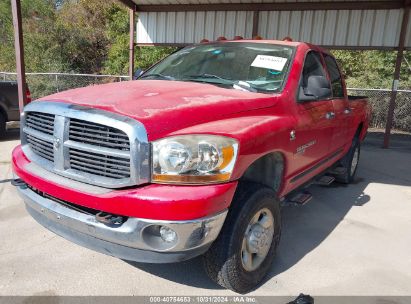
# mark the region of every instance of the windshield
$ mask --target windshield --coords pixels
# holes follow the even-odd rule
[[[258,43],[244,43],[227,42],[223,43],[196,45],[187,47],[177,52],[172,54],[140,76],[139,79],[154,79],[188,81],[208,83],[232,89],[236,89],[250,91],[268,93],[281,91],[287,76],[294,48],[277,45]]]

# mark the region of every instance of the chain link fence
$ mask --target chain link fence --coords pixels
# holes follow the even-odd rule
[[[107,75],[75,74],[61,73],[26,73],[27,82],[33,99],[43,96],[73,88],[83,87],[87,86],[112,82],[116,82],[129,80],[129,76]],[[377,89],[353,88],[348,88],[348,94],[353,95],[368,96],[372,109],[372,116],[371,127],[384,129],[386,125],[386,120],[390,98],[391,90]],[[402,131],[411,132],[411,90],[399,90],[397,94],[396,107],[394,112],[393,129]],[[0,81],[16,81],[16,73],[0,72]]]
[[[390,100],[391,90],[377,89],[348,88],[348,95],[367,96],[372,108],[372,116],[370,126],[376,128],[385,129],[387,120],[387,116]],[[394,115],[392,128],[395,130],[411,132],[411,90],[397,90],[396,105],[394,112]]]
[[[33,99],[74,88],[76,88],[105,83],[125,81],[129,79],[129,76],[109,75],[76,74],[64,73],[26,73],[26,81],[29,87]],[[0,81],[16,81],[16,73],[0,72]]]

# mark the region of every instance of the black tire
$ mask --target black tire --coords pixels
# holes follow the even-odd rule
[[[341,159],[340,164],[341,166],[345,168],[345,172],[346,173],[335,176],[337,182],[348,184],[353,182],[355,175],[357,171],[360,155],[361,149],[360,145],[360,141],[358,137],[355,137],[353,141],[350,149],[345,156]],[[353,168],[353,161],[354,163],[355,168]]]
[[[6,119],[3,113],[2,114],[0,110],[0,138],[4,137],[6,133]]]
[[[257,287],[269,271],[273,261],[279,243],[281,232],[281,223],[280,204],[274,191],[269,188],[259,184],[253,183],[240,183],[227,216],[225,223],[218,237],[209,250],[203,257],[205,270],[211,279],[221,286],[239,293],[246,293]],[[251,220],[261,210],[267,209],[270,211],[274,220],[274,231],[271,243],[267,254],[258,267],[252,271],[248,271],[243,267],[242,258],[242,252],[243,238]]]

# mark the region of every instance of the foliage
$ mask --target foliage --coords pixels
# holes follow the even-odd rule
[[[26,69],[27,72],[62,72],[95,73],[128,74],[129,27],[128,10],[116,0],[68,0],[64,1],[46,0],[22,0],[22,13],[24,37]],[[15,66],[13,31],[10,0],[0,0],[0,55],[0,71],[15,71]],[[175,48],[159,48],[144,47],[136,49],[136,66],[145,68],[172,52]]]
[[[26,55],[26,65],[27,69],[36,68],[48,70],[53,67],[60,68],[61,64],[57,64],[56,55],[53,42],[48,35],[49,29],[54,23],[54,8],[51,1],[41,0],[33,0],[31,1],[22,1],[22,16],[24,20],[23,29],[26,48],[26,54],[41,54],[41,56],[34,56],[32,60],[28,60]],[[13,27],[11,15],[11,3],[7,0],[0,0],[0,35],[2,42],[0,45],[0,68],[3,70],[15,70]],[[48,45],[47,49],[43,45]]]
[[[390,51],[343,51],[339,50],[333,52],[340,64],[345,75],[348,87],[371,88],[376,88],[389,89],[392,85],[396,56],[396,52]],[[407,60],[403,60],[401,68],[400,88],[405,89],[411,89],[411,67],[406,62],[411,63],[411,52],[405,52],[404,55]]]
[[[107,47],[108,41],[106,33],[106,27],[108,11],[113,4],[113,0],[99,1],[80,0],[76,1],[66,1],[56,13],[56,20],[54,28],[54,38],[60,49],[61,61],[69,64],[69,69],[73,71],[84,73],[98,73],[100,70],[107,56]]]
[[[110,41],[107,60],[105,62],[103,72],[109,74],[120,74],[124,75],[128,74],[129,64],[129,18],[126,9],[123,7],[118,5],[112,7],[108,22],[107,35]],[[165,57],[176,49],[171,47],[137,47],[135,51],[135,67],[146,69],[153,64]]]

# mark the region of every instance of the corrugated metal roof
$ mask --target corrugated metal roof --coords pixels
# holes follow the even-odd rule
[[[259,31],[260,35],[268,39],[280,39],[286,36],[290,36],[295,40],[308,42],[320,45],[333,46],[390,47],[394,47],[398,46],[399,35],[403,11],[399,10],[368,10],[364,11],[356,10],[351,11],[345,10],[340,11],[304,11],[260,12],[259,19]]]
[[[332,1],[337,2],[351,2],[354,0],[135,0],[134,2],[138,5],[148,5],[171,4],[199,4],[222,3],[288,3],[309,2],[328,2]],[[382,0],[356,0],[356,2],[374,1],[377,2]]]
[[[258,34],[267,39],[281,39],[287,35],[298,41],[303,41],[325,46],[342,47],[398,47],[399,37],[403,10],[396,9],[392,10],[361,10],[275,11],[259,11],[259,19]],[[136,35],[138,43],[196,43],[205,38],[213,41],[221,35],[231,39],[236,35],[246,38],[252,38],[253,11],[212,11],[204,12],[199,11],[195,12],[140,12]],[[411,48],[411,23],[410,21],[406,42],[406,47]]]
[[[192,43],[199,42],[201,39],[206,38],[213,40],[221,36],[233,38],[236,34],[247,38],[252,36],[252,22],[253,12],[247,12],[243,11],[239,12],[231,11],[220,12],[210,11],[208,12],[159,12],[139,13],[139,17],[136,34],[137,38],[137,43]]]

